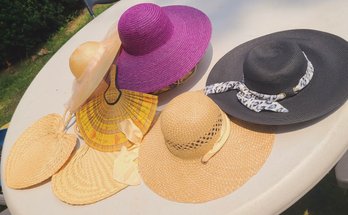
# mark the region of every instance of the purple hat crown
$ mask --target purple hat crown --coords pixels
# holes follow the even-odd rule
[[[172,36],[174,27],[170,20],[167,16],[162,10],[162,8],[157,5],[149,3],[145,3],[143,4],[139,4],[128,9],[121,17],[118,24],[119,35],[122,42],[122,45],[125,51],[130,54],[135,56],[142,55],[149,53],[153,51],[167,42]]]
[[[211,34],[211,24],[208,17],[200,10],[188,6],[178,5],[174,5],[161,7],[157,5],[149,3],[143,3],[131,7],[123,13],[119,20],[118,27],[119,36],[122,43],[122,50],[117,60],[119,71],[118,81],[120,89],[125,89],[142,92],[149,93],[162,89],[174,83],[182,78],[194,68],[204,54],[209,42]]]

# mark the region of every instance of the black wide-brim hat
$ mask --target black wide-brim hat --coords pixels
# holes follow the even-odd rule
[[[254,123],[268,125],[284,125],[308,121],[324,115],[336,109],[344,103],[348,97],[348,42],[338,36],[328,33],[314,30],[302,29],[297,30],[291,30],[274,33],[257,38],[240,45],[229,52],[220,59],[213,68],[208,77],[206,85],[229,81],[244,81],[245,60],[252,49],[265,43],[269,43],[273,41],[289,41],[297,44],[300,49],[304,52],[313,65],[314,69],[314,74],[309,84],[297,94],[279,101],[281,105],[288,109],[288,113],[282,113],[267,111],[255,112],[242,105],[237,98],[238,91],[232,90],[223,93],[207,95],[214,100],[220,107],[224,111],[228,114],[242,120]]]

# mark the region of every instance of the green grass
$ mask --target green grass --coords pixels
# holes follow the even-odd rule
[[[55,54],[64,43],[69,40],[72,36],[92,19],[87,10],[83,10],[71,21],[61,28],[44,43],[38,52],[42,49],[47,50],[48,53],[41,55],[34,55],[0,72],[0,127],[10,121],[15,110],[23,94],[34,78],[51,57]],[[94,9],[95,14],[98,15],[112,5],[96,5]],[[0,205],[0,211],[2,211],[8,207]]]
[[[78,16],[61,28],[42,45],[38,52],[42,49],[47,50],[49,53],[42,55],[34,55],[0,72],[0,127],[4,124],[8,123],[11,119],[16,107],[18,104],[25,91],[37,74],[46,63],[65,42],[69,40],[72,36],[92,19],[87,10],[83,10]],[[94,7],[95,14],[98,15],[112,5],[108,5],[98,5]]]

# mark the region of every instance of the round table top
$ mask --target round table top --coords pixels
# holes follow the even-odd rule
[[[147,188],[144,184],[126,189],[115,195],[94,204],[82,206],[73,206],[62,202],[53,195],[49,182],[35,188],[22,190],[12,190],[3,183],[3,190],[7,205],[13,215],[19,215],[62,214],[66,215],[111,214],[216,214],[216,210],[221,214],[278,214],[287,208],[301,197],[315,185],[335,164],[348,148],[348,137],[345,133],[348,128],[348,105],[346,104],[328,116],[315,121],[298,125],[277,127],[276,140],[269,158],[259,172],[240,188],[226,197],[203,204],[187,204],[168,201],[160,197]],[[184,4],[196,7],[206,13],[211,20],[213,27],[211,43],[205,56],[200,63],[194,76],[184,84],[160,96],[160,110],[173,97],[185,91],[202,89],[210,70],[219,59],[230,50],[240,44],[254,38],[277,31],[303,28],[320,30],[335,34],[347,40],[348,36],[347,19],[348,1],[344,0],[323,1],[307,0],[297,1],[285,0],[251,1],[225,0],[203,1],[187,0],[183,1],[165,0],[156,0],[155,3],[162,5]],[[132,5],[140,2],[136,0],[122,0],[93,20],[69,40],[50,60],[43,68],[27,90],[17,108],[10,125],[4,145],[1,164],[5,161],[14,142],[22,132],[26,128],[39,118],[50,113],[63,113],[65,104],[70,96],[73,78],[68,65],[69,56],[78,45],[89,40],[101,40],[111,26],[115,24],[123,12]],[[4,165],[1,165],[1,172],[3,177]]]

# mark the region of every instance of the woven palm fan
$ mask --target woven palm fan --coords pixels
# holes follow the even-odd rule
[[[76,113],[76,120],[77,126],[81,135],[89,146],[97,150],[106,152],[115,151],[119,151],[124,144],[127,148],[133,145],[133,143],[139,143],[150,127],[156,111],[157,105],[157,96],[126,90],[119,90],[116,84],[116,66],[112,65],[110,69],[109,76],[110,81],[109,86],[104,93],[91,100],[83,106]]]
[[[68,103],[63,117],[57,114],[51,114],[44,116],[24,131],[15,143],[8,157],[6,164],[5,180],[8,186],[15,189],[20,189],[29,187],[40,183],[49,178],[60,169],[69,158],[76,144],[77,139],[76,135],[66,133],[68,125],[73,115],[76,111],[95,91],[107,72],[119,49],[120,45],[120,41],[116,29],[113,28],[102,42],[87,42],[79,46],[70,57],[70,68],[76,79],[74,83],[73,94]]]
[[[14,189],[21,189],[33,186],[42,182],[49,178],[60,169],[69,158],[75,147],[77,138],[76,135],[66,133],[66,126],[70,119],[64,120],[62,116],[57,114],[50,114],[41,118],[23,132],[13,146],[8,157],[5,168],[5,179],[7,186],[8,186]]]
[[[113,178],[114,161],[118,156],[119,152],[101,152],[85,145],[79,148],[65,168],[60,171],[52,177],[52,189],[55,195],[61,200],[67,203],[75,205],[91,204],[106,198],[120,191],[128,186],[127,184],[120,183]]]

